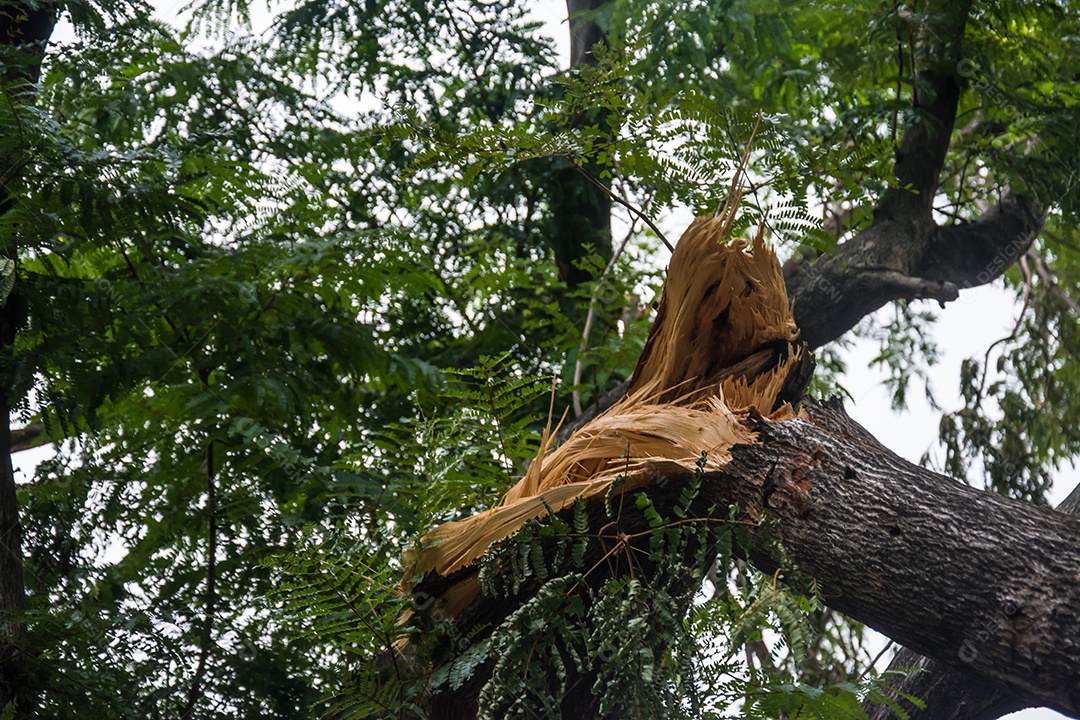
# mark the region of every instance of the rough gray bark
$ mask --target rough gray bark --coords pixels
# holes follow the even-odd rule
[[[798,567],[816,579],[827,603],[934,661],[906,655],[907,666],[924,666],[916,692],[929,706],[919,717],[948,718],[997,717],[1025,706],[1045,705],[1071,715],[1080,713],[1080,563],[1080,522],[1071,517],[974,489],[911,464],[846,429],[851,423],[837,405],[811,406],[814,425],[794,421],[763,427],[766,445],[737,458],[738,467],[762,453],[758,462],[778,463],[768,474],[779,487],[766,502],[773,517],[780,515],[779,534]],[[749,501],[753,490],[744,489],[739,495]],[[741,484],[754,483],[752,470]]]
[[[990,682],[959,667],[951,667],[921,655],[907,648],[900,648],[890,663],[889,670],[919,669],[892,685],[898,692],[920,698],[927,705],[923,711],[902,700],[901,705],[914,717],[924,720],[994,720],[1002,716],[1031,706],[1031,702],[1024,700],[999,683]],[[1080,484],[1057,508],[1058,512],[1075,516],[1080,514]],[[871,720],[893,720],[898,717],[887,706],[868,706],[866,710]]]
[[[1045,705],[1074,716],[1080,714],[1080,550],[1080,521],[1070,516],[982,491],[915,465],[892,453],[846,416],[839,401],[821,404],[806,402],[808,418],[775,423],[763,420],[754,423],[761,442],[734,447],[732,460],[721,472],[704,475],[700,496],[701,507],[737,505],[746,521],[770,517],[769,530],[753,535],[752,560],[764,572],[775,572],[778,566],[774,553],[777,540],[797,574],[811,578],[827,604],[918,652],[935,659],[934,667],[962,672],[967,682],[953,687],[939,682],[925,698],[932,703],[959,691],[972,698],[1000,687],[1007,693],[992,707],[999,715],[1026,705]],[[524,600],[480,596],[457,621],[457,637],[471,637],[477,627],[494,627]],[[689,477],[656,477],[647,491],[658,508],[674,503]],[[475,695],[485,679],[481,673],[448,699],[455,711],[443,717],[468,718],[475,709]],[[606,531],[631,535],[648,523],[625,503],[619,526]],[[435,597],[461,577],[428,580],[416,590]],[[579,711],[564,704],[564,717],[591,718],[588,702],[578,697]],[[590,584],[598,585],[626,568],[600,566]],[[591,687],[590,677],[582,677],[574,686]]]

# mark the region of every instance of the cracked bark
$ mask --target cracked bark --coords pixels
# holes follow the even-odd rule
[[[907,647],[901,647],[888,666],[890,670],[918,669],[892,685],[898,692],[918,697],[927,704],[923,711],[904,700],[899,701],[911,717],[920,720],[993,720],[1007,714],[1033,706],[1032,702],[1021,697],[1004,686],[969,672],[964,667],[951,667],[931,658],[925,657]],[[1058,512],[1074,516],[1080,515],[1080,484],[1057,508]],[[892,720],[898,716],[886,706],[869,706],[865,708],[871,720]]]

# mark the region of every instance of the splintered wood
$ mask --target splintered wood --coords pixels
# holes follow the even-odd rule
[[[752,242],[739,238],[726,242],[729,217],[696,219],[681,237],[673,254],[657,316],[626,397],[573,434],[563,445],[551,450],[550,420],[538,453],[525,475],[502,499],[498,506],[463,520],[439,526],[426,535],[423,548],[406,555],[405,588],[432,571],[444,577],[475,562],[492,545],[514,533],[527,522],[568,507],[577,499],[603,498],[615,480],[622,480],[613,492],[635,491],[661,477],[692,472],[702,453],[706,453],[706,472],[721,469],[730,459],[730,449],[737,444],[756,442],[747,420],[756,415],[778,420],[793,415],[784,392],[802,384],[799,377],[807,354],[795,325],[778,260],[764,244],[761,229]],[[456,598],[442,597],[448,612],[455,615],[477,590],[475,579],[465,579]]]

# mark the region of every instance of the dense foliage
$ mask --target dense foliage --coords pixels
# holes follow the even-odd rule
[[[718,3],[611,1],[591,16],[611,40],[596,66],[560,69],[554,43],[516,2],[469,0],[314,0],[277,10],[265,31],[251,31],[245,2],[195,1],[186,30],[154,20],[147,6],[119,1],[60,5],[78,37],[50,44],[39,84],[27,89],[19,47],[5,45],[0,144],[0,234],[17,333],[1,372],[18,424],[42,423],[57,451],[19,491],[25,560],[30,696],[43,717],[313,718],[333,706],[358,716],[423,714],[425,685],[382,687],[369,665],[397,636],[399,555],[433,525],[491,505],[535,452],[554,386],[554,413],[595,399],[628,377],[642,348],[666,256],[659,222],[679,207],[709,213],[721,204],[743,150],[751,148],[743,229],[766,217],[772,241],[813,256],[869,224],[875,200],[889,183],[898,135],[911,120],[912,64],[930,17],[900,4],[734,1]],[[1080,452],[1080,429],[1059,419],[1080,413],[1076,191],[1080,14],[1068,3],[978,2],[965,38],[965,93],[937,204],[942,216],[970,222],[1007,187],[1036,194],[1048,214],[1046,229],[1026,263],[1006,278],[1026,310],[1013,335],[964,369],[964,408],[941,419],[947,471],[1023,499],[1041,502],[1055,472]],[[621,698],[694,715],[749,709],[763,717],[799,711],[857,714],[859,698],[880,695],[859,628],[726,556],[711,599],[700,598],[692,619],[673,616],[646,628],[643,594],[664,595],[641,580],[610,587],[589,627],[643,627],[639,650],[662,630],[670,657],[635,656],[634,675],[611,678]],[[615,237],[577,249],[578,268],[567,269],[559,213],[568,173],[610,188],[615,200]],[[871,317],[859,331],[879,338],[898,401],[936,351],[919,336],[929,317],[911,305]],[[505,663],[485,698],[503,709],[529,626],[498,636]],[[843,348],[824,348],[817,392],[843,387]],[[0,0],[0,16],[17,18],[23,3]]]

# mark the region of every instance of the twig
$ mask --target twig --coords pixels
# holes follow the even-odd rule
[[[571,155],[567,154],[565,156],[569,163],[580,173],[593,184],[599,188],[604,192],[613,200],[622,205],[648,225],[651,230],[656,234],[670,252],[674,251],[673,247],[656,225],[640,210],[631,204],[630,202],[613,192],[575,161]]]
[[[869,664],[858,677],[858,680],[862,680],[866,675],[869,672],[874,669],[877,663],[884,655],[895,644],[893,640],[889,640],[879,653],[873,658]]]
[[[212,638],[216,600],[217,500],[214,476],[214,445],[215,439],[211,437],[206,449],[207,510],[208,514],[207,578],[204,623],[201,639],[201,645],[196,668],[185,705],[180,713],[180,718],[191,717],[192,712],[201,695],[203,680],[205,676],[207,661]],[[208,390],[208,371],[200,371],[200,379],[204,388]]]
[[[726,237],[734,222],[734,218],[744,192],[746,177],[745,172],[749,162],[752,144],[760,125],[762,114],[759,112],[753,129],[743,151],[740,161],[733,174],[728,194],[723,204],[718,208],[713,217],[720,218],[723,226],[722,234]],[[753,190],[756,194],[757,188],[753,186]]]
[[[1032,287],[1030,281],[1030,273],[1026,274],[1026,286],[1023,305],[1011,333],[1007,336],[999,339],[994,342],[988,347],[984,356],[982,372],[978,393],[981,402],[982,397],[988,375],[989,362],[990,354],[997,345],[1005,343],[1015,339],[1018,334],[1025,314],[1031,303],[1032,291]]]
[[[1063,291],[1043,258],[1034,252],[1029,250],[1025,257],[1031,259],[1040,280],[1045,283],[1049,290],[1053,294],[1063,302],[1075,313],[1080,317],[1080,305]]]
[[[1080,246],[1069,242],[1059,235],[1048,231],[1044,229],[1041,234],[1053,242],[1080,253]],[[1065,272],[1060,274],[1066,274]]]

